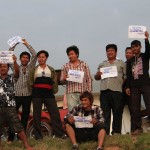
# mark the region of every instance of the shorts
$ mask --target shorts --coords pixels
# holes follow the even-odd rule
[[[9,127],[12,133],[18,133],[24,130],[24,129],[21,123],[17,114],[16,109],[15,107],[0,107],[0,135],[2,135],[3,129],[6,125]]]
[[[98,134],[101,129],[105,129],[105,127],[101,125],[97,125],[92,128],[76,128],[74,124],[67,123],[71,126],[72,126],[73,130],[74,129],[77,142],[82,143],[80,142],[93,141],[97,141],[98,139]]]

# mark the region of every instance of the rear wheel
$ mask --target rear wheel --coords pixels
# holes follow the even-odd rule
[[[41,122],[41,130],[43,137],[47,136],[48,137],[52,137],[53,134],[51,126],[47,123],[45,122]],[[28,130],[27,133],[27,137],[30,138],[34,138],[35,137],[34,133],[34,129],[33,125],[31,125]]]

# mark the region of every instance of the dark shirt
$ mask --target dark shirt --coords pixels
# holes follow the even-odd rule
[[[14,84],[16,81],[14,77],[13,78],[13,74],[9,75],[3,80],[0,76],[0,106],[6,106],[4,107],[11,106],[15,106],[15,101],[14,97],[15,95]]]
[[[143,74],[139,74],[138,77],[138,79],[134,79],[134,77],[132,71],[133,67],[135,63],[135,61],[137,58],[135,56],[130,59],[127,63],[127,77],[126,88],[135,87],[139,87],[143,85],[149,85],[150,83],[149,70],[149,66],[150,50],[150,45],[148,40],[145,40],[145,53],[140,53],[139,57],[143,58],[142,59],[142,62]]]

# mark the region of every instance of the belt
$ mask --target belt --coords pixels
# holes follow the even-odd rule
[[[45,88],[50,90],[51,88],[52,90],[52,86],[48,84],[35,84],[34,87],[37,88]]]

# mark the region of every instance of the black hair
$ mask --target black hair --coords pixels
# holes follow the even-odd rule
[[[126,47],[125,52],[130,49],[132,50],[132,47]]]
[[[77,54],[79,58],[79,50],[77,46],[73,45],[69,47],[68,47],[66,51],[66,52],[68,56],[70,51],[74,51],[76,54],[76,56]]]
[[[9,63],[6,64],[9,70],[10,67],[10,64]],[[0,66],[2,65],[1,63]]]
[[[141,42],[139,40],[135,40],[131,42],[131,47],[135,45],[136,46],[141,46]]]
[[[115,50],[116,53],[117,51],[117,45],[115,44],[108,44],[106,47],[106,53],[108,49],[111,48]]]
[[[31,57],[29,53],[25,51],[20,54],[20,59],[23,55],[27,55],[29,58],[30,61],[30,57]]]
[[[48,52],[44,50],[40,50],[37,54],[37,58],[41,53],[44,53],[47,59],[49,57],[49,53]]]
[[[84,98],[88,98],[91,103],[92,104],[94,100],[93,94],[90,92],[87,91],[83,92],[80,96],[80,100],[82,100]]]

